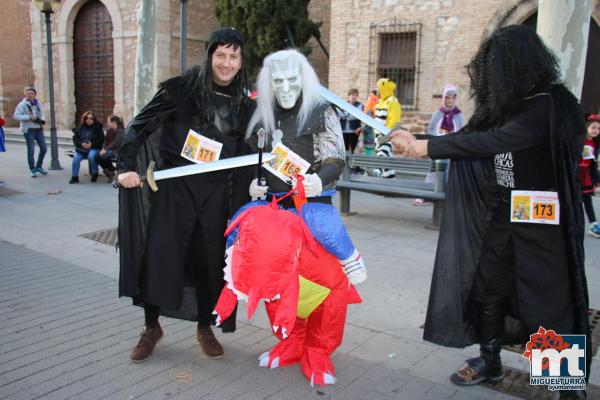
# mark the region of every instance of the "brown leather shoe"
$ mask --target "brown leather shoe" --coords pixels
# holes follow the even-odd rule
[[[153,352],[154,348],[163,335],[163,331],[159,324],[153,328],[144,327],[144,330],[141,332],[139,341],[133,350],[130,356],[131,360],[136,363],[141,362],[148,358]]]
[[[211,358],[217,359],[223,357],[224,352],[221,344],[217,340],[210,326],[201,326],[197,328],[197,339],[200,344],[202,349],[207,356]]]

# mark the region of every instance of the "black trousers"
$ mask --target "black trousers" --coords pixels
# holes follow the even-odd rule
[[[183,301],[187,306],[191,299],[184,300],[184,288],[186,295],[195,291],[197,307],[197,317],[199,325],[209,325],[212,321],[212,312],[224,285],[223,275],[225,243],[224,235],[227,219],[227,182],[210,185],[197,176],[191,176],[184,179],[170,179],[161,181],[160,190],[153,195],[151,213],[149,218],[147,244],[141,285],[143,303],[159,307],[162,310],[179,310]]]
[[[476,277],[473,296],[478,303],[506,304],[512,295],[516,295],[518,316],[527,334],[534,334],[541,325],[547,329],[553,329],[558,333],[572,333],[574,328],[574,306],[571,293],[566,254],[565,239],[560,226],[525,223],[509,223],[510,205],[503,201],[495,212],[489,228],[485,234],[479,266]]]
[[[343,138],[345,146],[346,151],[350,151],[348,152],[353,153],[356,148],[358,143],[358,137],[359,136],[354,133],[343,133]]]
[[[116,171],[116,169],[112,162],[112,156],[108,154],[103,154],[105,155],[99,155],[98,158],[98,164],[106,171],[112,171],[112,172]]]
[[[591,193],[583,193],[582,195],[584,208],[589,222],[592,223],[597,221],[596,218],[595,212],[593,207],[592,198],[593,194]]]

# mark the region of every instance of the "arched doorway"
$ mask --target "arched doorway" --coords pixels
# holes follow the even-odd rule
[[[597,90],[600,88],[600,27],[592,16],[590,23],[584,80],[582,88],[581,100],[580,101],[584,112],[589,113],[600,113],[600,91]],[[522,24],[529,26],[535,30],[537,26],[537,12],[522,22]]]
[[[91,0],[80,9],[74,22],[73,49],[76,111],[75,124],[79,123],[82,113],[89,110],[94,112],[99,120],[103,123],[113,111],[115,103],[114,96],[114,58],[112,32],[113,28],[110,14],[104,5],[99,0]]]

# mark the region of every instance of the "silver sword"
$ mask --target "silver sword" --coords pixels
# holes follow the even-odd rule
[[[322,86],[318,86],[318,93],[326,100],[352,115],[367,125],[382,133],[383,136],[377,141],[380,145],[391,140],[391,136],[392,130],[379,121],[366,114],[356,107],[344,100],[340,98],[328,89]]]
[[[158,187],[155,181],[166,179],[217,171],[259,164],[259,154],[244,155],[246,156],[233,157],[205,163],[198,164],[194,164],[157,171],[154,171],[156,165],[154,161],[150,162],[145,176],[140,176],[140,179],[147,182],[149,186],[154,192],[158,191]],[[268,162],[274,159],[275,155],[268,153],[263,153],[262,158],[263,163]],[[117,180],[113,184],[114,188],[121,187]]]

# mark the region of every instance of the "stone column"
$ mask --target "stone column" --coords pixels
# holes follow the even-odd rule
[[[585,70],[591,12],[592,8],[592,0],[539,0],[537,31],[549,48],[554,51],[558,59],[563,79],[568,88],[580,99]]]
[[[134,111],[135,115],[149,102],[153,95],[155,90],[153,77],[155,56],[156,32],[157,25],[156,18],[156,9],[155,0],[141,0],[137,18],[139,27],[138,32],[135,78]]]

